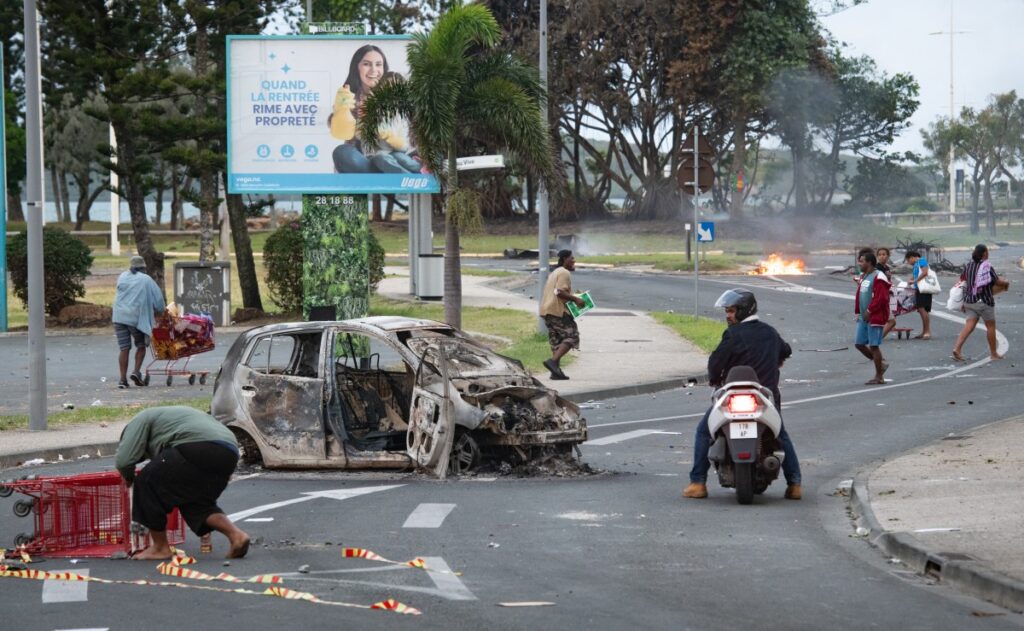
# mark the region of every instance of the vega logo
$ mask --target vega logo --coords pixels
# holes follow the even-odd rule
[[[406,189],[422,189],[428,187],[428,178],[420,177],[403,177],[401,183],[401,188]]]

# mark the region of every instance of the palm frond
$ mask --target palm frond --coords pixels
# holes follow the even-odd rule
[[[501,36],[501,28],[492,13],[486,6],[476,3],[451,7],[438,21],[429,35],[429,46],[434,53],[441,53],[462,57],[472,44],[476,44],[489,49],[497,44]]]
[[[365,139],[376,139],[381,128],[387,125],[394,118],[401,117],[409,120],[413,120],[413,108],[409,93],[409,86],[405,81],[397,80],[386,80],[380,82],[372,91],[364,102],[362,112],[358,122],[359,137]]]
[[[427,53],[421,56],[410,57],[409,96],[420,154],[427,160],[429,167],[436,172],[446,156],[455,133],[458,102],[465,85],[464,70],[461,59]]]
[[[475,57],[472,63],[467,66],[467,84],[474,85],[492,77],[500,77],[506,79],[522,88],[528,95],[539,102],[543,101],[546,95],[540,80],[537,68],[506,52],[500,51],[491,51]]]
[[[547,175],[552,169],[553,159],[551,142],[546,126],[542,123],[539,103],[519,86],[502,77],[492,77],[474,86],[461,102],[463,115],[460,119],[461,123],[485,133],[504,145],[533,170]]]

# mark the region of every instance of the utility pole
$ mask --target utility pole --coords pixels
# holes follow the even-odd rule
[[[544,298],[543,294],[549,271],[549,215],[548,194],[542,178],[538,192],[538,283],[537,294],[538,308]],[[545,95],[548,87],[547,56],[548,39],[547,28],[547,0],[540,0],[539,51],[539,72],[541,84]],[[547,102],[546,95],[541,104],[541,122],[546,133],[548,123],[547,118]],[[543,333],[546,329],[543,319],[538,318],[538,330]]]
[[[30,388],[29,395],[30,431],[43,431],[47,429],[46,390],[44,291],[43,274],[44,270],[42,230],[44,209],[43,192],[40,52],[36,0],[24,0],[25,84],[26,123],[27,197],[29,329],[29,368]]]
[[[700,132],[699,125],[695,124],[693,135],[694,142],[693,149],[693,194],[694,218],[693,222],[694,230],[694,235],[698,234],[697,230],[700,225],[698,216],[700,195],[699,175],[700,157],[699,148]],[[701,247],[699,243],[695,243],[696,248],[693,259],[694,265],[694,318],[699,316],[699,256]]]
[[[8,328],[7,291],[6,224],[6,204],[7,198],[6,175],[5,119],[5,111],[4,107],[5,93],[2,74],[0,74],[0,333],[6,333]],[[0,46],[0,68],[3,68],[3,50]]]
[[[949,31],[945,32],[940,31],[930,33],[930,35],[949,35],[949,62],[950,66],[949,95],[949,120],[951,125],[955,122],[956,118],[954,95],[954,39],[956,34],[964,34],[968,31],[954,31],[954,0],[950,0],[950,22]],[[950,223],[955,223],[956,202],[955,185],[955,148],[951,142],[949,152],[948,179],[949,177],[948,194],[949,218]]]

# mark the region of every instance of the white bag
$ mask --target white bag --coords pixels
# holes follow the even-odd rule
[[[918,280],[918,291],[923,294],[937,294],[941,292],[941,288],[939,284],[937,276],[933,270],[929,267],[926,276]]]
[[[950,290],[949,297],[946,304],[947,310],[954,311],[962,311],[964,303],[964,281],[960,279]]]

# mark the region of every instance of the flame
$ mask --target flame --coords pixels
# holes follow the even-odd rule
[[[767,260],[759,262],[757,269],[747,273],[751,275],[806,275],[805,264],[802,260],[796,259],[787,261],[778,254],[774,253],[769,255]]]

